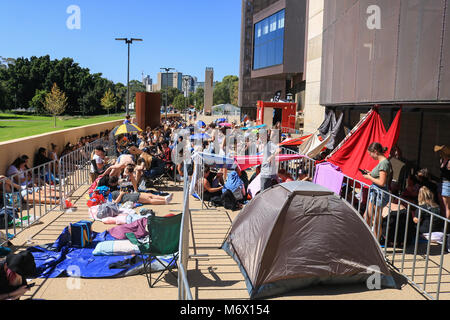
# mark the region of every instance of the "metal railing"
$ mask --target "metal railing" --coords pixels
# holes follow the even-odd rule
[[[282,162],[279,163],[279,168],[284,170],[292,176],[294,180],[298,179],[300,173],[302,173],[311,180],[312,180],[315,174],[315,168],[316,161],[306,156],[302,157],[303,158]],[[299,155],[299,153],[288,148],[282,147],[282,154],[293,155]]]
[[[50,212],[56,209],[64,210],[65,206],[65,200],[73,195],[75,191],[84,184],[89,181],[89,176],[91,164],[90,159],[92,153],[96,146],[100,145],[104,146],[108,150],[114,150],[109,144],[107,139],[102,138],[88,144],[70,153],[63,156],[57,160],[53,160],[33,168],[20,171],[10,176],[0,179],[0,184],[3,192],[2,197],[3,203],[0,213],[0,228],[1,232],[6,234],[0,240],[0,247],[31,226],[40,222],[41,218]]]
[[[183,212],[182,223],[180,233],[179,253],[178,274],[178,300],[193,300],[192,295],[188,281],[186,269],[187,267],[190,255],[189,251],[190,237],[190,231],[189,229],[191,217],[191,213],[189,204],[189,199],[190,191],[189,193],[190,180],[188,175],[187,166],[186,161],[184,164],[184,178],[183,201]]]
[[[439,300],[442,293],[450,293],[450,270],[444,267],[445,256],[448,250],[447,246],[448,228],[449,219],[426,208],[389,192],[344,175],[341,191],[339,196],[354,208],[364,219],[380,244],[385,259],[393,268],[407,279],[409,283],[426,297],[433,300]],[[316,169],[314,160],[307,158],[303,158],[279,164],[296,179],[299,169],[306,169],[306,173],[310,180],[314,179]],[[424,224],[424,216],[429,224],[428,230],[422,230],[420,225]],[[283,148],[283,154],[298,154],[297,152]],[[434,234],[438,236],[438,240],[433,239]],[[372,205],[371,192],[374,199]],[[444,290],[443,284],[448,284]],[[439,226],[437,231],[435,226]],[[442,281],[445,276],[446,281]]]
[[[385,259],[391,266],[401,274],[419,291],[429,299],[438,300],[440,296],[443,276],[450,276],[450,271],[444,267],[444,260],[447,249],[447,233],[450,220],[424,207],[411,202],[380,188],[373,187],[345,175],[341,192],[341,197],[354,207],[360,214],[364,216],[376,239],[379,239]],[[374,201],[373,205],[370,197],[371,192],[382,201]],[[424,222],[424,218],[430,222],[425,231],[421,226]],[[372,217],[367,213],[372,206]],[[434,240],[433,235],[438,235],[438,239]]]

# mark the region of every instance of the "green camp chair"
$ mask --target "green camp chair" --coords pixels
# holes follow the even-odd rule
[[[149,242],[143,243],[137,240],[134,233],[127,233],[126,236],[132,243],[138,246],[144,262],[144,271],[146,275],[148,283],[151,288],[159,281],[166,270],[170,271],[175,278],[177,277],[172,270],[174,261],[178,260],[178,255],[182,214],[180,214],[170,217],[165,217],[149,216],[148,219]],[[151,273],[151,263],[153,259],[156,259],[164,268],[156,279],[152,284]],[[173,255],[172,260],[167,264],[157,257],[165,255]],[[148,255],[148,259],[144,259],[143,255]]]

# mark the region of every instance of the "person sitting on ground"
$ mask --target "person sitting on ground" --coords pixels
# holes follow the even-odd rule
[[[418,184],[421,187],[425,186],[426,187],[432,192],[435,200],[439,199],[438,198],[438,186],[432,181],[429,172],[430,171],[426,168],[425,168],[418,170],[415,177]]]
[[[413,174],[409,174],[406,181],[406,187],[403,191],[400,196],[401,198],[406,200],[415,204],[417,204],[418,200],[418,194],[420,187],[419,182],[418,184],[417,180]]]
[[[278,176],[281,181],[281,183],[289,182],[294,181],[290,173],[289,173],[284,169],[280,169],[278,172]]]
[[[255,170],[255,171],[251,177],[249,181],[249,184],[251,184],[256,177],[260,174],[261,170],[261,165],[258,165]]]
[[[97,168],[97,173],[102,174],[107,168],[107,160],[108,160],[105,155],[105,151],[102,146],[97,146],[94,151],[94,155],[92,160],[94,160]],[[96,171],[92,163],[91,166],[91,173],[93,173]]]
[[[28,157],[24,155],[20,157],[19,157],[11,164],[6,173],[6,177],[12,178],[15,183],[25,186],[31,183],[31,180],[28,179],[28,176],[26,172],[27,170],[27,165]]]
[[[57,161],[58,159],[57,148],[59,147],[53,143],[51,143],[51,148],[48,153],[48,157],[49,159]]]
[[[119,185],[119,178],[116,176],[103,175],[98,182],[97,187],[105,186],[109,188],[111,192],[120,190]]]
[[[0,300],[17,300],[27,292],[30,290],[26,279],[36,277],[37,274],[35,261],[33,255],[28,251],[23,251],[17,254],[9,253],[4,262],[0,262]]]
[[[297,181],[312,181],[312,180],[309,176],[309,171],[310,170],[306,169],[299,168],[297,176]]]
[[[443,232],[444,226],[444,220],[441,218],[445,218],[441,214],[439,205],[435,202],[433,193],[430,189],[425,186],[420,188],[418,195],[418,203],[421,208],[429,211],[436,215],[433,218],[433,224],[431,230],[431,232]],[[416,224],[420,223],[419,228],[419,232],[422,234],[430,232],[431,215],[425,211],[421,211],[420,222],[418,216],[419,212],[417,210],[415,215],[416,215],[413,219]]]
[[[222,195],[222,191],[224,183],[223,178],[223,176],[217,174],[212,172],[209,166],[205,166],[204,171],[204,176],[202,180],[203,186],[203,200],[208,201],[215,197],[221,197]]]
[[[133,156],[129,154],[122,154],[117,158],[116,163],[110,166],[106,170],[102,175],[106,175],[115,176],[119,177],[128,164],[134,164]]]
[[[134,164],[128,164],[123,173],[123,177],[125,182],[131,183],[135,192],[139,191],[138,190],[138,180],[136,179],[135,170],[136,165]]]

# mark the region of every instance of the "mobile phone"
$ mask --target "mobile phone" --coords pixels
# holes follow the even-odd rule
[[[35,286],[35,285],[34,281],[33,283],[26,284],[28,285],[25,287],[30,288],[31,288]]]
[[[363,169],[358,169],[363,175],[368,174],[368,171]]]

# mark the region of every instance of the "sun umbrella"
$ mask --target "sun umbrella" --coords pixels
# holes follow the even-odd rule
[[[220,118],[215,121],[218,123],[222,123],[227,121],[227,119],[225,118]]]
[[[119,126],[114,129],[113,130],[115,136],[122,134],[130,133],[135,132],[139,132],[144,131],[135,125],[130,123],[126,123]]]
[[[201,128],[202,127],[206,126],[205,122],[204,122],[200,120],[197,122],[197,127]]]
[[[223,127],[229,127],[233,126],[229,123],[224,123],[226,122],[218,124]]]

